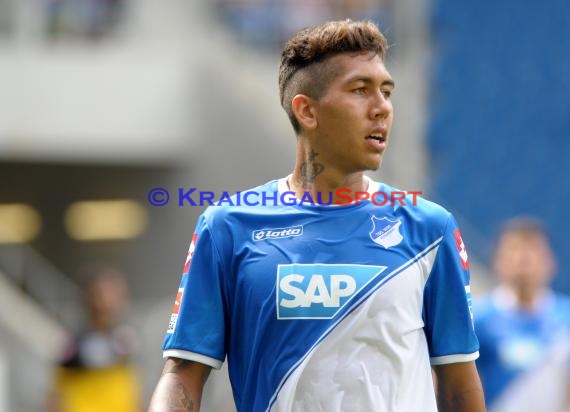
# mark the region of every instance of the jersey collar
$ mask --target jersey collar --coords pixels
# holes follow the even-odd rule
[[[291,192],[288,186],[288,180],[292,177],[292,173],[287,176],[279,179],[277,183],[277,187],[279,196],[286,192]],[[372,197],[372,194],[380,190],[380,183],[375,181],[368,177],[369,176],[364,175],[363,177],[368,184],[367,187],[367,191]]]

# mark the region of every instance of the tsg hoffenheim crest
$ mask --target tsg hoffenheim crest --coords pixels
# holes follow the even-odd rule
[[[372,223],[372,229],[369,234],[371,239],[376,243],[386,248],[389,248],[398,244],[404,239],[400,231],[400,227],[402,223],[399,219],[393,221],[385,217],[379,218],[373,216],[371,217]]]

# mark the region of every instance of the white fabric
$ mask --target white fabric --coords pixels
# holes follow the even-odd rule
[[[554,346],[546,361],[538,368],[517,378],[494,404],[493,408],[488,412],[570,412],[570,337],[566,334],[558,339],[558,344]]]
[[[173,357],[201,363],[212,367],[219,370],[222,366],[223,362],[213,358],[200,354],[193,352],[181,350],[170,349],[163,351],[163,358]]]
[[[439,247],[435,247],[416,262],[388,281],[371,295],[363,304],[343,319],[321,343],[308,354],[283,385],[272,408],[272,412],[288,411],[303,412],[350,412],[355,411],[396,412],[437,412],[429,356],[423,327],[422,312],[424,287],[434,262]]]

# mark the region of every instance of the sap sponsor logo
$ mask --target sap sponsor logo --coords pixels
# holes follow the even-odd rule
[[[179,288],[176,296],[174,305],[173,306],[171,317],[167,331],[167,333],[171,333],[170,334],[174,333],[176,326],[184,291],[184,288]]]
[[[400,231],[400,227],[402,223],[399,219],[393,221],[385,217],[379,218],[373,216],[371,217],[372,223],[372,228],[369,233],[370,237],[375,243],[380,245],[387,249],[388,248],[398,245],[404,239]]]
[[[301,236],[303,233],[303,226],[294,226],[292,227],[283,228],[265,229],[257,230],[252,232],[252,237],[254,241],[258,241],[270,239],[276,239],[292,237],[297,236]]]
[[[277,319],[332,319],[357,294],[367,285],[379,276],[387,267],[381,266],[346,264],[291,264],[287,265],[279,265],[277,272]]]

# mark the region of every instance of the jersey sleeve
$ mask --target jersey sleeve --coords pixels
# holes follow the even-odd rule
[[[224,297],[224,275],[223,264],[209,228],[203,215],[198,220],[196,230],[192,237],[181,280],[176,297],[170,321],[163,343],[163,357],[175,357],[199,362],[217,368],[221,368],[226,352],[226,303]]]
[[[432,365],[471,361],[477,359],[479,355],[479,344],[474,331],[470,284],[469,263],[466,249],[454,218],[450,214],[432,269],[425,287],[424,294],[423,314],[425,325],[425,331]]]

